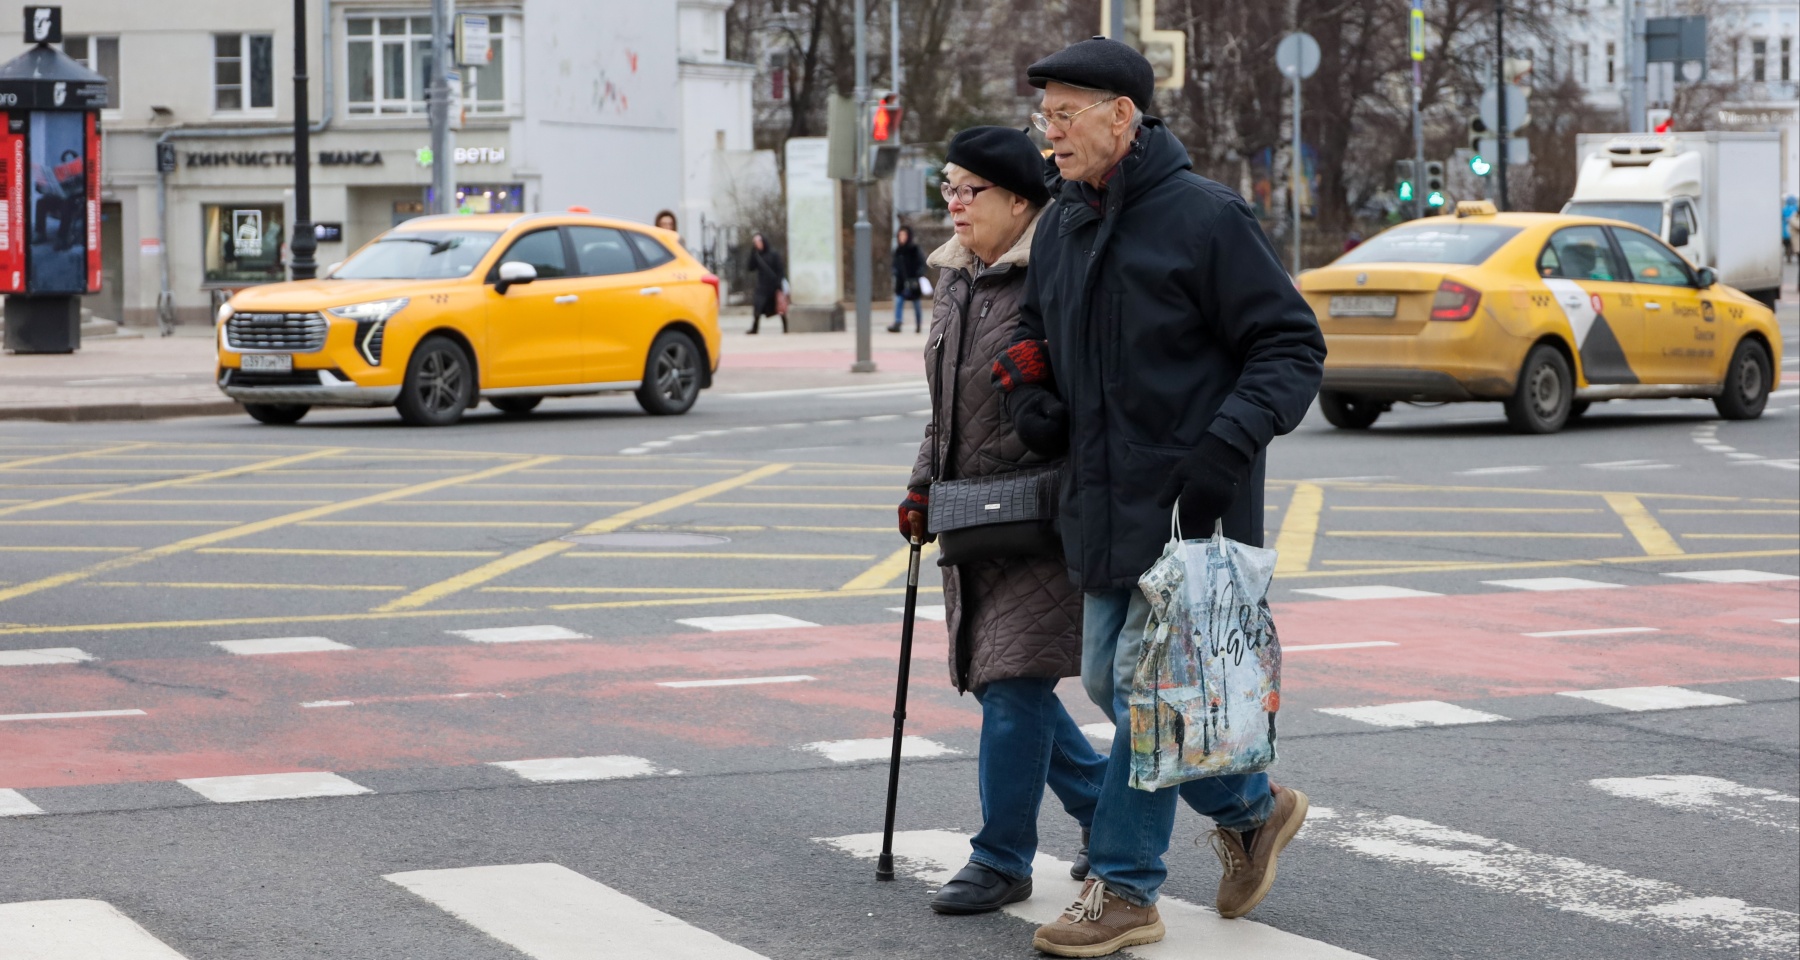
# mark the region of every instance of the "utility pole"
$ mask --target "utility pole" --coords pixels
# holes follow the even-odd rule
[[[1412,202],[1414,220],[1424,216],[1424,191],[1420,189],[1424,170],[1424,139],[1422,121],[1422,62],[1424,55],[1423,18],[1423,0],[1412,0],[1412,29],[1415,35],[1412,44],[1412,129],[1414,145],[1414,182]]]
[[[1290,200],[1292,211],[1293,274],[1297,276],[1302,269],[1301,218],[1300,198],[1305,174],[1304,169],[1301,122],[1302,118],[1302,80],[1301,71],[1297,69],[1293,75],[1293,125]]]
[[[890,85],[895,96],[895,104],[902,103],[900,93],[902,84],[901,69],[901,40],[899,0],[890,0],[889,22],[890,28]],[[900,224],[900,218],[898,208],[898,182],[896,181],[890,193],[893,199],[890,205],[891,217],[889,236],[891,242],[897,237]],[[899,133],[896,129],[892,135],[895,143],[900,143]]]
[[[1495,194],[1496,206],[1499,211],[1506,211],[1508,207],[1507,184],[1511,131],[1507,109],[1508,91],[1508,80],[1505,69],[1506,53],[1504,37],[1504,17],[1507,0],[1495,0],[1495,52],[1496,136]]]
[[[1645,21],[1642,8],[1644,0],[1623,0],[1621,7],[1625,37],[1624,58],[1626,89],[1623,99],[1627,117],[1627,131],[1631,133],[1646,133],[1647,101],[1647,69],[1645,45]]]
[[[1109,38],[1123,43],[1125,39],[1125,4],[1128,0],[1111,0],[1110,7],[1110,23],[1108,24]]]
[[[298,280],[316,278],[317,265],[314,256],[317,249],[317,238],[310,210],[309,78],[307,73],[308,47],[306,8],[307,0],[293,0],[294,20],[294,78],[295,96],[294,119],[295,220],[289,240],[291,279]]]
[[[450,93],[447,77],[450,54],[448,41],[451,24],[451,0],[432,0],[431,17],[431,63],[427,89],[430,138],[433,201],[431,212],[439,214],[455,212],[455,184],[451,153],[449,125]]]
[[[854,18],[855,86],[853,96],[857,109],[858,123],[856,133],[856,193],[857,213],[854,228],[853,268],[856,317],[856,360],[850,370],[860,373],[875,372],[876,366],[872,359],[871,327],[872,245],[868,206],[869,179],[870,95],[867,53],[867,23],[866,0],[854,0]]]

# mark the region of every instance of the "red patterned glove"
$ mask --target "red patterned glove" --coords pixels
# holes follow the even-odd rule
[[[1040,340],[1027,340],[1011,345],[997,358],[992,367],[992,378],[995,388],[1003,394],[1010,393],[1019,386],[1031,384],[1049,385],[1053,382],[1046,341]]]
[[[907,497],[899,504],[898,517],[898,527],[902,537],[910,541],[916,534],[923,543],[935,539],[927,532],[928,504],[928,486],[909,487]]]

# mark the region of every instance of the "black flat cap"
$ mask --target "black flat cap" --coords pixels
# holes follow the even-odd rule
[[[1153,68],[1147,59],[1129,45],[1099,36],[1074,43],[1032,64],[1027,70],[1028,83],[1041,89],[1050,81],[1120,94],[1131,99],[1141,113],[1149,113],[1154,94],[1155,80]]]
[[[1039,206],[1048,203],[1050,196],[1045,181],[1043,156],[1028,135],[1020,130],[998,126],[977,126],[960,131],[950,142],[945,161],[954,164]]]

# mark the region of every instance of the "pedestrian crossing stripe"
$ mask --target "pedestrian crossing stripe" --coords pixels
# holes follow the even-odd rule
[[[1125,948],[1120,955],[1148,960],[1199,960],[1226,956],[1238,960],[1369,960],[1365,956],[1247,919],[1225,920],[1212,909],[1164,895],[1156,903],[1167,933],[1158,944]],[[897,871],[937,885],[946,882],[969,860],[969,835],[944,829],[896,832],[893,840]],[[1039,852],[1033,862],[1033,895],[1028,899],[1002,908],[1005,913],[1038,925],[1052,922],[1081,894],[1082,884],[1069,878],[1070,863]],[[818,842],[871,863],[878,859],[882,842],[881,833],[868,833],[830,838],[816,838]],[[1021,953],[1029,932],[1020,930]]]
[[[10,789],[0,789],[0,817],[13,816],[24,816],[42,814],[44,811],[17,791]]]
[[[1769,789],[1744,785],[1725,779],[1700,775],[1654,775],[1637,777],[1591,779],[1589,785],[1613,797],[1646,801],[1673,810],[1711,815],[1800,833],[1800,798]]]
[[[0,944],[6,944],[7,956],[30,960],[186,960],[182,956],[109,904],[99,900],[63,900],[0,904]]]

